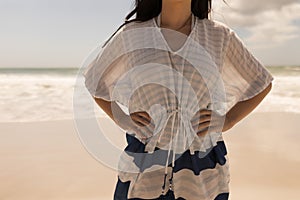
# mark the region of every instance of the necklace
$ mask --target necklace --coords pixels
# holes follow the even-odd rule
[[[187,25],[191,20],[192,18],[192,24],[191,22],[192,26],[194,25],[193,20],[194,22],[194,17],[193,19],[191,14],[190,16],[183,25],[178,28],[174,29],[177,31],[181,29]],[[157,20],[158,26],[161,27],[161,13],[160,13]]]

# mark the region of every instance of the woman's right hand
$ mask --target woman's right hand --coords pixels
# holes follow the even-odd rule
[[[152,136],[153,136],[153,134],[155,126],[152,122],[152,120],[148,113],[143,111],[139,111],[139,112],[130,113],[130,117],[129,115],[128,118],[123,121],[125,122],[122,123],[125,130],[128,131],[132,132],[136,134],[142,138],[146,139]]]

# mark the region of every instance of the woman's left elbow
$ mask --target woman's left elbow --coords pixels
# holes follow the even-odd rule
[[[266,90],[268,94],[271,90],[272,88],[272,82],[269,82],[271,83],[267,86]]]

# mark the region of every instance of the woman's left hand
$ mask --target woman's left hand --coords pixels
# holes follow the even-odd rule
[[[200,136],[205,136],[208,132],[222,132],[226,130],[227,130],[227,126],[225,118],[225,116],[218,115],[217,113],[207,109],[201,109],[194,115],[191,121],[193,128],[199,137]]]

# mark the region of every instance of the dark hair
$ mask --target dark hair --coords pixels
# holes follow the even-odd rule
[[[126,24],[134,21],[141,22],[146,21],[155,17],[159,15],[161,11],[162,7],[162,0],[135,0],[135,8],[126,16],[124,21],[125,21],[111,36],[104,44],[102,47],[104,47],[109,41],[118,31],[118,30]],[[208,16],[211,11],[211,1],[213,0],[192,0],[191,3],[191,10],[194,15],[201,19],[207,18],[208,20]],[[136,18],[131,20],[128,20],[135,14],[136,12]]]

